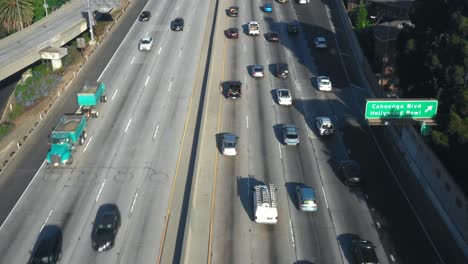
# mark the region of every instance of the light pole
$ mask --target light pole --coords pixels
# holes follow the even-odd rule
[[[88,13],[89,27],[90,35],[91,39],[89,43],[90,45],[94,45],[95,43],[93,31],[93,18],[90,5],[90,1],[88,0],[86,0],[87,4]]]
[[[44,0],[44,2],[43,6],[45,10],[46,18],[48,15],[48,3],[47,5],[46,0]]]
[[[20,9],[19,2],[20,1],[16,0],[17,9],[19,18],[20,26],[21,30],[23,30],[23,25],[21,15]]]

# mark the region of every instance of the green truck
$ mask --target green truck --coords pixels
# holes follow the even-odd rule
[[[64,114],[60,119],[58,123],[49,136],[49,139],[51,146],[47,155],[47,164],[55,166],[70,164],[73,162],[73,150],[77,144],[82,145],[86,139],[87,136],[85,131],[87,123],[86,116],[82,115],[68,114]]]
[[[98,111],[96,110],[96,106],[100,100],[100,102],[106,102],[108,97],[104,94],[106,89],[104,82],[97,82],[95,83],[86,83],[83,87],[80,93],[77,94],[77,100],[79,107],[75,114],[80,115],[85,115],[87,119],[91,117],[94,118],[98,118]]]

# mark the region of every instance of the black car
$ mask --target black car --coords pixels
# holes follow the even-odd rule
[[[230,99],[237,99],[241,97],[241,89],[242,83],[239,81],[229,81],[225,83],[226,91],[226,97]]]
[[[371,242],[362,239],[357,237],[352,240],[351,245],[351,250],[356,264],[379,264],[379,262],[377,256],[375,252],[375,248]]]
[[[231,17],[237,17],[239,14],[239,8],[236,6],[233,6],[229,7],[226,11],[227,15]]]
[[[184,27],[184,19],[179,17],[175,19],[171,22],[171,29],[174,31],[182,31]]]
[[[289,74],[288,65],[289,64],[279,63],[277,64],[276,65],[276,76],[280,78],[287,78]]]
[[[293,34],[295,34],[299,32],[299,23],[298,21],[294,21],[288,24],[288,33]]]
[[[267,40],[270,42],[279,42],[279,34],[275,32],[272,32],[267,35]]]
[[[151,12],[149,11],[144,11],[140,14],[139,19],[139,21],[145,22],[143,21],[149,21],[149,20],[151,17]]]
[[[352,160],[344,160],[339,163],[338,168],[339,175],[342,179],[345,185],[352,186],[354,186],[360,184],[362,179],[360,166],[356,161]]]
[[[114,242],[120,225],[120,213],[116,205],[112,204],[105,204],[100,207],[97,212],[91,236],[92,246],[95,250],[100,251],[109,250],[114,246]]]
[[[239,32],[238,28],[230,28],[226,30],[226,34],[227,38],[232,39],[238,39],[239,37]]]
[[[61,229],[57,226],[53,225],[47,225],[43,227],[40,233],[32,251],[30,259],[28,263],[31,264],[54,264],[58,262],[61,257],[62,241],[62,233]]]

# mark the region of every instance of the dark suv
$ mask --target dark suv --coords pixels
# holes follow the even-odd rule
[[[299,32],[299,22],[297,21],[293,21],[288,24],[288,33],[293,34],[295,34]]]
[[[279,63],[277,64],[276,65],[276,76],[280,78],[287,78],[289,74],[288,65],[288,64],[283,63]]]
[[[174,31],[182,31],[184,27],[184,19],[180,17],[179,17],[175,19],[171,22],[171,29]]]
[[[62,241],[62,233],[61,229],[57,226],[53,225],[45,225],[41,231],[35,244],[28,264],[54,264],[58,262],[61,257]]]
[[[338,168],[339,175],[342,179],[345,185],[352,186],[354,186],[360,184],[362,179],[361,174],[360,164],[353,160],[344,160],[339,163]]]
[[[120,226],[120,213],[116,205],[112,204],[107,204],[100,206],[97,212],[91,236],[92,244],[93,248],[98,251],[102,251],[111,249],[114,245],[115,239],[117,235],[118,230]]]
[[[373,244],[369,241],[364,240],[358,237],[352,240],[351,245],[351,250],[356,264],[379,264],[379,263]]]
[[[145,22],[143,21],[149,21],[149,20],[151,16],[151,12],[149,11],[144,11],[140,14],[139,19],[139,21]]]
[[[226,92],[226,98],[233,99],[237,99],[241,97],[241,87],[242,85],[240,81],[227,81],[229,82],[225,82]]]

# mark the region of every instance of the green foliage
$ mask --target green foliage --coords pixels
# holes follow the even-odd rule
[[[397,56],[398,74],[400,78],[400,86],[406,97],[429,98],[438,98],[439,106],[437,119],[439,126],[432,131],[431,142],[439,156],[451,173],[458,177],[458,181],[466,183],[465,189],[468,193],[468,178],[463,178],[468,168],[468,164],[460,161],[459,157],[468,157],[468,28],[467,7],[462,0],[434,0],[430,1],[414,0],[409,14],[414,27],[407,27],[400,32],[397,42],[398,55]]]
[[[12,110],[13,111],[9,113],[8,118],[11,121],[15,120],[15,119],[23,113],[24,113],[25,109],[26,108],[22,105],[16,104],[15,105]]]
[[[370,26],[371,24],[371,23],[368,18],[368,13],[366,8],[364,4],[361,2],[357,9],[356,28],[357,30],[361,30],[366,28]]]
[[[48,95],[50,90],[55,87],[62,78],[59,72],[52,72],[50,68],[47,64],[43,63],[33,67],[32,70],[32,77],[28,79],[23,83],[16,86],[15,91],[15,96],[17,105],[26,106],[26,107],[34,105],[39,99],[43,97]]]
[[[13,126],[11,123],[1,123],[0,126],[0,140],[4,139],[2,138],[4,137],[12,130]]]
[[[29,25],[33,22],[34,11],[33,0],[0,0],[0,23],[9,33],[21,30],[21,23],[25,27]]]

